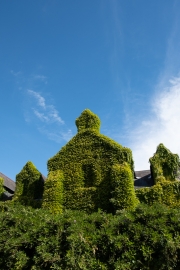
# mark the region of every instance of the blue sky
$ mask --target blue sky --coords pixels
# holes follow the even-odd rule
[[[156,150],[158,144],[163,143],[174,153],[180,154],[180,63],[180,1],[109,0],[93,0],[89,1],[77,0],[20,0],[12,1],[8,0],[0,2],[0,104],[0,171],[14,180],[27,161],[32,161],[40,172],[47,176],[47,160],[59,151],[76,133],[75,120],[85,108],[89,108],[101,118],[101,133],[132,149],[136,170],[149,169],[148,160]]]

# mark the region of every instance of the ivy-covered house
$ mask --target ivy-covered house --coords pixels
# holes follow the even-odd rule
[[[134,171],[134,164],[131,150],[121,145],[100,133],[100,118],[96,115],[86,108],[76,120],[77,134],[53,157],[48,160],[48,175],[47,179],[39,172],[32,162],[27,162],[21,171],[16,177],[16,183],[1,173],[0,174],[0,193],[5,195],[3,199],[10,199],[13,195],[13,200],[19,202],[24,205],[28,205],[34,207],[42,207],[48,209],[54,213],[60,213],[65,209],[71,209],[84,210],[88,212],[97,211],[99,208],[108,212],[112,212],[123,209],[133,209],[137,205],[139,201],[151,204],[156,201],[162,202],[168,205],[172,206],[176,205],[180,206],[180,186],[179,175],[180,161],[178,155],[172,153],[163,144],[159,144],[155,154],[150,159],[150,170],[140,171]]]
[[[76,119],[77,133],[57,154],[48,161],[48,166],[49,174],[45,183],[45,186],[43,198],[43,207],[51,209],[53,211],[62,211],[63,208],[74,209],[79,209],[89,211],[97,210],[99,208],[111,212],[117,209],[128,208],[133,208],[138,202],[135,195],[133,177],[134,179],[134,164],[131,150],[121,145],[100,133],[100,121],[99,117],[87,109],[82,112],[79,118]]]

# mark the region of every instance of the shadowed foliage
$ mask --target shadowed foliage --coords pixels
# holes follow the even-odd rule
[[[123,210],[115,215],[105,213],[101,211],[95,212],[90,215],[82,211],[65,210],[62,214],[52,215],[50,212],[43,209],[35,209],[16,204],[14,206],[12,202],[4,203],[0,202],[0,269],[4,270],[19,269],[47,270],[51,269],[68,270],[111,270],[115,269],[126,270],[167,270],[171,269],[176,270],[180,269],[180,209],[170,209],[162,205],[156,204],[149,206],[140,204],[132,211]]]
[[[16,186],[15,193],[13,199],[15,201],[19,201],[21,204],[25,205],[29,205],[35,207],[39,207],[41,204],[41,202],[43,191],[44,182],[41,174],[36,168],[33,163],[29,161],[26,164],[23,168],[20,173],[16,175]]]

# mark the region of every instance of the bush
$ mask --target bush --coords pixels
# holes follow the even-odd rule
[[[137,270],[141,269],[158,270],[180,269],[180,209],[170,209],[162,205],[156,204],[150,206],[139,204],[134,211],[122,211],[115,215],[109,214],[99,211],[89,215],[82,211],[77,211],[65,210],[62,214],[52,215],[48,211],[41,209],[33,209],[10,201],[5,203],[0,202],[0,269],[4,270],[17,269],[51,269],[72,270],[76,269],[89,270],[99,269],[104,270],[120,269],[125,270],[130,269]]]

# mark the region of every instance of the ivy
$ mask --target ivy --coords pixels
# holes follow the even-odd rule
[[[50,210],[50,212],[54,214],[61,213],[62,213],[63,197],[63,179],[64,177],[62,172],[58,170],[57,171],[53,171],[49,172],[48,176],[45,182],[43,197],[43,199],[42,208]]]
[[[165,180],[174,181],[176,180],[176,178],[178,170],[180,164],[179,157],[177,154],[174,154],[161,143],[161,144],[158,145],[156,152],[153,157],[152,157],[149,159],[151,166],[153,178],[155,183],[157,183],[160,178],[160,180],[164,179],[162,178],[163,176]]]
[[[78,132],[80,132],[88,129],[93,130],[99,132],[100,128],[100,121],[99,117],[88,109],[87,109],[83,111],[79,118],[77,118],[75,122],[78,130]]]
[[[16,175],[16,186],[15,193],[13,199],[15,201],[19,202],[24,205],[27,205],[35,207],[40,207],[43,191],[44,181],[43,181],[41,173],[37,170],[33,163],[29,161],[25,165],[19,174]]]
[[[136,195],[140,201],[141,203],[145,203],[149,205],[151,205],[158,202],[159,203],[166,205],[170,207],[179,207],[180,205],[180,182],[178,181],[173,181],[175,182],[163,180],[165,181],[163,181],[159,182],[155,185],[150,188],[145,188],[137,189],[136,191]]]
[[[119,210],[126,209],[130,210],[134,209],[137,205],[138,204],[138,200],[136,197],[134,189],[134,184],[132,172],[129,167],[127,163],[125,163],[121,165],[117,164],[113,166],[112,167],[111,176],[111,180],[113,189],[112,194],[112,199],[110,199],[113,205],[115,210]]]
[[[0,200],[2,200],[4,192],[5,192],[4,185],[4,179],[0,177]]]
[[[114,188],[111,182],[111,176],[110,176],[112,168],[115,164],[122,164],[126,162],[132,174],[134,169],[132,153],[130,149],[122,146],[104,135],[100,134],[100,118],[89,110],[84,110],[78,119],[77,117],[76,122],[78,131],[77,135],[72,138],[57,154],[48,161],[48,168],[49,172],[58,170],[62,171],[64,176],[63,187],[63,207],[69,209],[84,209],[87,211],[95,211],[99,208],[112,212],[114,209],[110,200],[112,196]]]

